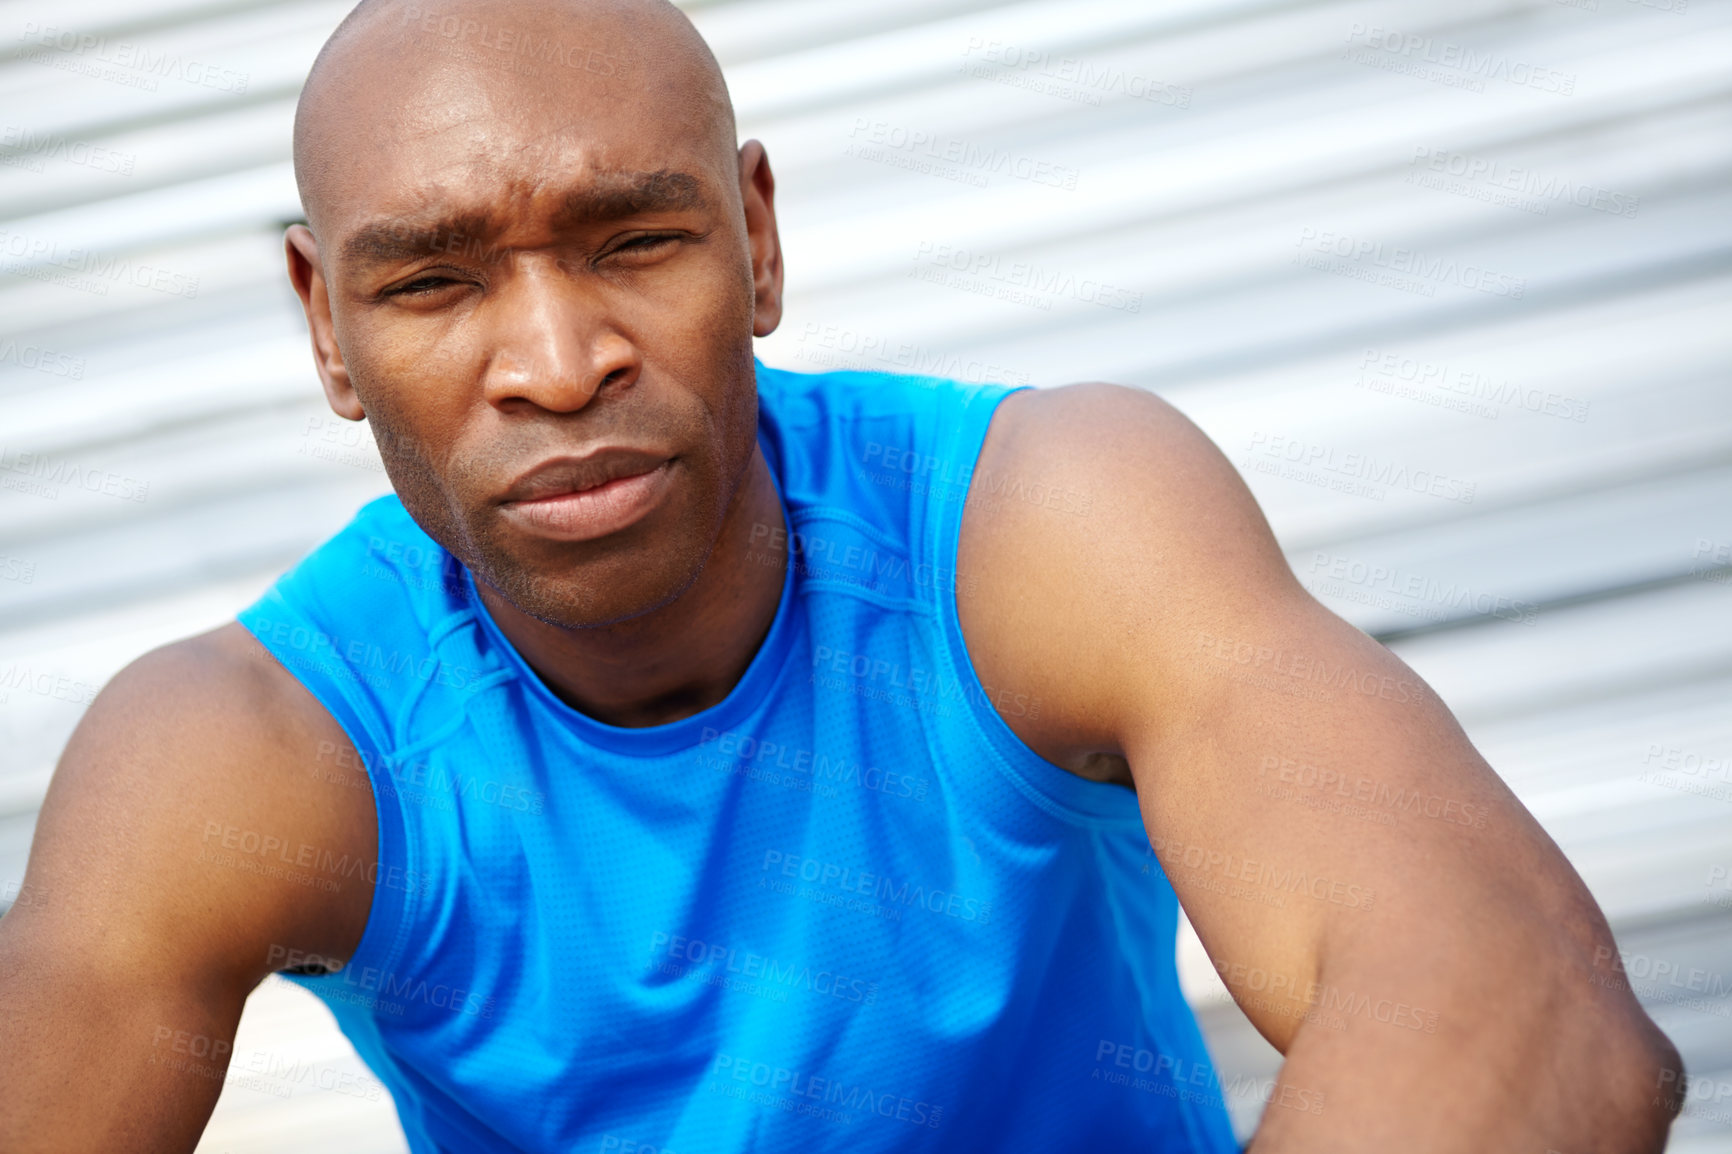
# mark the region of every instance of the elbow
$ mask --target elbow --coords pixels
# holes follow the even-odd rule
[[[1671,1124],[1685,1102],[1687,1077],[1679,1050],[1631,996],[1622,1005],[1602,1008],[1602,1015],[1582,1015],[1588,1022],[1599,1019],[1585,1036],[1573,1030],[1572,1052],[1563,1060],[1584,1076],[1575,1095],[1574,1108],[1595,1119],[1588,1132],[1598,1134],[1598,1144],[1584,1148],[1609,1154],[1663,1154]]]
[[[1686,1096],[1687,1075],[1681,1055],[1670,1039],[1643,1013],[1645,1036],[1633,1045],[1641,1055],[1642,1069],[1651,1080],[1652,1094],[1648,1112],[1651,1123],[1657,1126],[1662,1137],[1681,1110]]]

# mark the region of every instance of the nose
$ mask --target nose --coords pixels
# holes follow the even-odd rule
[[[603,387],[629,387],[641,373],[641,352],[610,318],[605,289],[564,274],[557,261],[521,258],[489,304],[491,339],[482,381],[487,401],[498,408],[526,403],[555,413],[581,411]]]

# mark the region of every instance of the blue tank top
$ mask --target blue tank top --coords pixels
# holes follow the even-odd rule
[[[1149,849],[1133,791],[1080,779],[1033,754],[1003,720],[1040,711],[1039,698],[977,680],[955,612],[957,540],[978,450],[1005,387],[871,373],[793,374],[758,365],[759,442],[778,486],[789,539],[756,529],[757,563],[792,550],[778,609],[760,650],[724,701],[680,721],[638,729],[601,724],[553,695],[490,619],[467,570],[417,527],[394,496],[375,500],[239,617],[344,728],[356,752],[323,747],[308,772],[324,789],[372,787],[379,831],[376,864],[301,845],[271,867],[311,888],[373,883],[372,909],[355,956],[333,974],[291,977],[323,999],[392,1097],[414,1154],[596,1151],[641,1154],[849,1151],[1236,1151],[1217,1080],[1175,972],[1176,898]],[[974,501],[1033,501],[1061,514],[1088,516],[1086,496],[984,475]]]

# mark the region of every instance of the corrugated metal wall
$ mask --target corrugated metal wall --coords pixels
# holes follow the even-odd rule
[[[740,0],[687,5],[726,66],[744,133],[765,140],[778,175],[791,309],[760,355],[791,369],[859,365],[1034,384],[1105,378],[1155,389],[1192,415],[1240,464],[1307,585],[1416,665],[1583,873],[1616,925],[1633,982],[1700,1077],[1672,1150],[1732,1151],[1732,274],[1732,4],[1724,0],[1172,0],[918,0]],[[224,620],[386,483],[367,435],[324,411],[280,255],[280,224],[299,215],[287,156],[293,103],[306,67],[347,3],[240,0],[15,0],[0,7],[0,754],[0,904],[16,899],[35,811],[56,754],[94,688],[142,650]],[[254,995],[223,1101],[202,1150],[401,1150],[391,1111],[316,1003],[275,981]],[[1226,999],[1192,939],[1181,951],[1187,982],[1227,1074],[1271,1072],[1277,1059]],[[1237,1101],[1242,1128],[1255,1121],[1255,1095]]]

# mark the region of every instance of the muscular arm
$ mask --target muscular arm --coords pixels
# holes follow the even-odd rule
[[[373,857],[376,832],[368,790],[332,787],[310,773],[320,749],[349,749],[343,730],[237,625],[153,652],[127,668],[101,693],[69,742],[39,818],[25,882],[31,897],[0,920],[0,1150],[21,1154],[55,1151],[189,1151],[217,1102],[244,999],[263,976],[286,965],[290,950],[345,960],[359,939],[372,901],[366,882],[341,880],[335,893],[265,873],[264,837]]]
[[[1326,1102],[1322,1111],[1267,1109],[1252,1151],[1658,1153],[1672,1110],[1655,1104],[1662,1068],[1677,1069],[1678,1057],[1618,977],[1614,944],[1602,914],[1560,851],[1485,763],[1432,691],[1393,654],[1319,605],[1296,583],[1251,496],[1219,452],[1170,406],[1136,390],[1097,385],[1013,395],[1000,405],[981,455],[979,470],[1090,495],[1086,515],[1017,501],[969,507],[957,567],[972,579],[958,603],[971,654],[982,678],[1053,702],[1038,722],[1005,718],[1041,756],[1080,772],[1123,757],[1155,851],[1227,987],[1261,1033],[1285,1054],[1280,1101]]]

